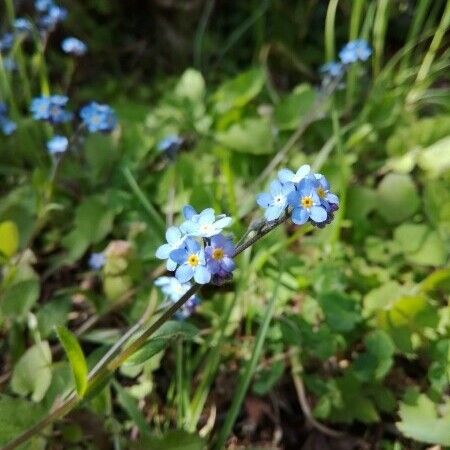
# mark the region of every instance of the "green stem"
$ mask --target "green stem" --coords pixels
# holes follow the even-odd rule
[[[335,56],[335,29],[334,31],[335,24],[336,12],[339,0],[330,0],[328,6],[325,22],[325,60],[330,61],[334,60]]]

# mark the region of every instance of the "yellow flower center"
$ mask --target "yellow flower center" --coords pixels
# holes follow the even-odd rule
[[[311,197],[312,196],[305,196],[300,199],[300,206],[302,206],[304,208],[311,208],[313,205],[313,201]]]
[[[188,256],[187,263],[192,267],[196,267],[199,263],[199,258],[196,254],[192,254]]]
[[[322,187],[318,187],[316,191],[317,191],[317,193],[320,198],[324,198],[326,196],[326,192],[324,188]]]
[[[215,260],[219,260],[223,259],[224,255],[224,252],[222,248],[217,248],[213,250],[212,254],[212,258]]]

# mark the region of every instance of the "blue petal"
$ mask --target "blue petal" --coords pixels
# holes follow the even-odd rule
[[[196,210],[190,205],[187,205],[183,207],[182,212],[185,219],[190,220],[193,216],[197,214]]]
[[[184,283],[192,279],[193,275],[194,275],[194,271],[192,267],[186,264],[179,266],[175,273],[175,277],[181,282],[179,283]]]
[[[155,256],[159,259],[166,259],[169,257],[170,253],[172,250],[171,246],[168,244],[162,244],[157,250]]]
[[[166,232],[166,239],[168,243],[173,243],[177,241],[181,238],[181,233],[178,227],[172,226],[168,228]]]
[[[287,200],[290,205],[296,207],[299,205],[300,193],[300,192],[295,190],[291,192],[290,192],[287,197]]]
[[[310,215],[311,219],[315,222],[320,223],[326,220],[327,218],[327,214],[326,210],[322,207],[318,206],[313,206],[310,211]]]
[[[199,284],[208,284],[211,279],[211,274],[205,266],[197,266],[195,270],[194,276],[194,280]]]
[[[178,263],[173,260],[169,258],[167,261],[166,266],[167,270],[170,271],[174,271],[177,267]]]
[[[267,208],[270,204],[272,200],[272,196],[268,193],[261,193],[257,195],[256,200],[258,205],[264,208]]]
[[[286,183],[291,181],[294,176],[295,175],[293,171],[290,170],[285,168],[286,169],[281,169],[278,173],[278,178],[282,183]]]
[[[292,222],[298,225],[299,225],[305,224],[309,217],[309,212],[302,208],[295,208],[292,213]]]
[[[271,221],[279,218],[282,213],[284,209],[284,207],[281,208],[276,206],[271,206],[265,210],[265,218],[269,221]]]
[[[273,180],[270,184],[270,192],[273,197],[282,193],[282,184],[277,180]]]
[[[183,264],[186,261],[187,257],[187,251],[183,248],[179,248],[181,249],[177,249],[170,252],[169,257],[174,261],[179,264]]]
[[[216,228],[218,228],[222,229],[229,226],[231,224],[232,220],[232,218],[227,216],[217,220],[214,224]]]
[[[200,215],[198,221],[199,224],[206,224],[213,223],[215,219],[215,216],[214,211],[212,208],[208,208],[204,210],[200,213]]]
[[[196,240],[192,238],[188,238],[186,241],[186,246],[187,248],[189,253],[197,253],[200,249],[200,245]]]
[[[326,200],[330,203],[334,204],[339,205],[339,200],[338,196],[332,193],[328,193],[326,196]]]

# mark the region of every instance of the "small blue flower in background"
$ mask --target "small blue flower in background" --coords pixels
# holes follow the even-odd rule
[[[330,190],[330,186],[328,180],[321,174],[315,174],[316,181],[317,183],[316,187],[316,191],[319,197],[321,204],[326,210],[327,212],[329,211],[333,212],[337,210],[339,206],[339,198],[334,194]]]
[[[190,236],[201,237],[207,238],[213,236],[222,232],[224,228],[228,227],[232,221],[231,217],[229,217],[223,214],[216,216],[213,208],[208,208],[197,214],[194,208],[188,205],[187,207],[183,208],[183,214],[187,220],[181,225],[180,229],[186,234]]]
[[[5,71],[10,72],[16,71],[17,69],[18,68],[16,63],[12,57],[7,57],[3,59],[3,66]]]
[[[55,124],[59,123],[63,123],[71,120],[73,116],[70,112],[66,111],[65,107],[68,101],[68,97],[60,95],[52,95],[50,96],[42,96],[33,99],[30,108],[32,115],[35,120],[41,120],[48,121]]]
[[[295,173],[289,169],[281,169],[278,173],[278,179],[282,184],[291,183],[297,184],[310,173],[311,169],[309,165],[305,164],[300,167]]]
[[[95,102],[91,102],[80,110],[80,116],[84,125],[85,125],[89,132],[93,133],[96,132],[109,132],[113,130],[117,123],[116,115],[112,108],[105,104],[100,104]]]
[[[58,6],[52,3],[47,9],[42,12],[46,12],[39,20],[39,25],[43,30],[50,31],[55,28],[57,24],[65,20],[68,14],[66,9]]]
[[[175,261],[170,258],[170,254],[172,251],[182,247],[186,238],[181,232],[179,228],[174,226],[172,226],[167,229],[166,233],[166,237],[167,243],[162,245],[157,249],[156,253],[156,257],[163,260],[167,258],[167,270],[172,271],[176,270],[177,264]]]
[[[4,35],[0,37],[0,52],[2,52],[8,50],[12,47],[14,41],[14,37],[12,33],[5,33]]]
[[[279,180],[273,180],[270,185],[269,192],[261,193],[257,195],[256,200],[259,206],[266,209],[264,216],[265,215],[266,220],[271,221],[278,219],[281,216],[288,204],[288,196],[295,186],[291,183],[287,183],[283,185]]]
[[[214,275],[218,275],[221,277],[227,277],[235,268],[235,264],[233,260],[233,257],[235,249],[234,245],[231,240],[220,234],[211,237],[209,245],[205,247],[205,252],[208,270]]]
[[[37,10],[40,12],[47,12],[52,6],[56,6],[55,5],[53,0],[36,0],[34,5],[35,5],[36,10]]]
[[[327,220],[327,213],[325,209],[321,204],[320,198],[316,191],[317,187],[317,183],[314,177],[307,177],[302,179],[298,186],[297,190],[291,192],[288,197],[289,204],[293,207],[292,212],[292,222],[299,225],[305,224],[310,219],[318,224]]]
[[[154,284],[159,287],[165,296],[169,299],[174,302],[178,301],[192,286],[190,283],[181,283],[176,277],[161,276],[154,281]]]
[[[88,264],[91,269],[94,270],[99,270],[104,266],[105,262],[105,257],[103,253],[92,253],[89,258]]]
[[[4,135],[9,136],[15,132],[17,128],[17,127],[16,123],[9,119],[8,114],[8,110],[7,106],[4,102],[0,102],[0,129]]]
[[[67,138],[68,137],[56,135],[50,139],[47,143],[47,149],[49,153],[53,155],[61,153],[63,153],[67,150],[69,142]]]
[[[321,66],[319,70],[321,74],[327,77],[336,78],[337,78],[343,75],[345,68],[344,70],[344,66],[342,63],[333,61],[334,62],[329,62]]]
[[[176,278],[182,283],[188,282],[193,278],[197,284],[207,284],[211,279],[211,273],[207,268],[204,250],[198,242],[192,238],[187,238],[185,242],[185,247],[175,250],[170,253],[170,258],[179,265],[175,273]]]
[[[366,41],[361,39],[348,42],[341,50],[339,53],[339,58],[343,64],[349,64],[354,63],[360,61],[364,62],[371,56],[372,50]]]
[[[33,28],[33,26],[29,19],[23,18],[18,18],[14,21],[13,26],[14,30],[19,33],[27,33],[32,32]]]
[[[61,46],[62,50],[67,54],[73,55],[76,56],[83,56],[87,51],[87,47],[85,43],[78,39],[74,37],[68,37],[63,40]]]
[[[177,135],[169,135],[158,142],[157,146],[157,150],[162,153],[164,153],[170,158],[174,158],[183,143],[183,139]]]

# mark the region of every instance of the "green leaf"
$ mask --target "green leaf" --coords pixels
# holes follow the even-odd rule
[[[333,330],[341,332],[347,332],[352,330],[361,319],[361,315],[357,311],[357,306],[356,302],[346,295],[338,292],[327,292],[329,293],[324,293],[319,296],[319,301],[325,316],[326,321]]]
[[[420,200],[414,183],[409,175],[395,174],[392,173],[385,176],[379,185],[377,190],[378,194],[378,203],[377,212],[389,223],[399,223],[411,216],[416,212],[420,204]]]
[[[172,430],[167,432],[161,437],[156,437],[152,438],[143,436],[139,443],[131,448],[135,450],[149,450],[147,449],[156,450],[203,450],[205,447],[205,441],[196,434],[192,434],[182,430]]]
[[[0,304],[1,311],[6,315],[18,320],[24,320],[31,309],[38,299],[40,294],[40,285],[38,280],[34,278],[20,281],[8,287],[4,293],[3,299]]]
[[[46,412],[42,404],[35,404],[23,399],[10,397],[5,395],[0,395],[0,445],[6,444],[7,442],[16,437],[23,431],[36,423]],[[37,444],[37,441],[42,441],[42,438],[34,438],[26,447],[24,446],[18,447],[22,450],[29,450],[33,444]]]
[[[205,93],[205,82],[203,77],[201,73],[193,69],[187,69],[182,75],[178,83],[175,88],[175,93],[178,97],[187,98],[193,102],[198,102],[202,101]]]
[[[234,151],[258,155],[259,154],[268,154],[273,152],[273,138],[270,126],[264,119],[254,118],[248,118],[234,124],[226,131],[217,133],[216,139],[227,148]]]
[[[0,254],[2,254],[9,258],[14,255],[17,251],[19,244],[19,232],[17,227],[15,223],[9,220],[0,223]]]
[[[434,403],[425,394],[421,394],[413,398],[400,403],[399,415],[401,420],[396,424],[399,430],[407,437],[422,442],[446,446],[450,446],[450,404],[438,405]],[[437,411],[441,410],[441,414]]]
[[[418,251],[423,244],[426,236],[429,229],[426,225],[422,224],[417,224],[405,223],[396,228],[394,232],[394,238],[398,243],[401,249],[405,253],[410,253]]]
[[[229,81],[226,81],[216,92],[213,97],[217,111],[220,113],[224,113],[231,109],[243,107],[245,105],[260,93],[264,85],[264,72],[260,69],[252,69],[239,75],[235,78]]]
[[[448,253],[445,245],[436,231],[428,230],[423,243],[416,252],[407,254],[406,259],[412,263],[427,266],[439,266],[445,263],[447,259]]]
[[[187,322],[175,321],[168,321],[162,326],[144,346],[127,359],[126,364],[129,365],[137,365],[145,362],[163,350],[175,339],[180,339],[188,340],[193,338],[198,335],[198,329],[193,325]]]
[[[81,399],[83,397],[88,385],[88,367],[82,350],[75,335],[63,326],[58,326],[56,329],[58,337],[64,348],[70,364],[78,395]]]
[[[389,281],[379,287],[374,289],[367,293],[363,300],[363,317],[369,317],[375,312],[385,308],[406,292],[406,291],[400,284],[395,281]]]
[[[14,368],[11,381],[11,387],[14,392],[20,395],[25,396],[31,393],[33,401],[38,402],[42,400],[50,385],[52,377],[51,366],[52,359],[50,347],[47,341],[42,341],[27,350],[17,363]]]
[[[291,130],[297,128],[300,121],[310,110],[315,101],[315,93],[311,87],[306,84],[302,84],[295,89],[292,93],[284,98],[281,102],[276,105],[274,112],[274,119],[277,126],[280,130]]]

